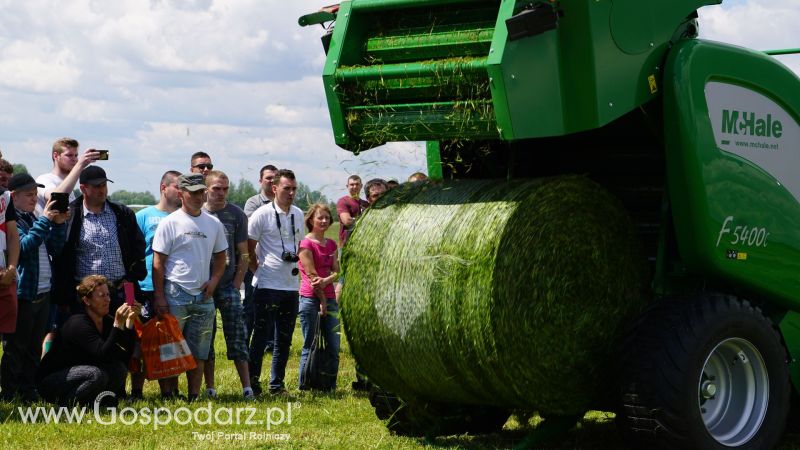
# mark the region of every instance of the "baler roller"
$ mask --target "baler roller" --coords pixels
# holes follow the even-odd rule
[[[342,67],[336,73],[336,80],[344,82],[405,78],[414,77],[436,77],[441,78],[444,74],[459,73],[478,73],[486,70],[486,58],[461,58],[454,61],[429,61],[417,63],[387,64],[375,66],[364,66]]]

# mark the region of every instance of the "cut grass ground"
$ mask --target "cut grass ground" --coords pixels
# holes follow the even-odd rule
[[[272,426],[268,433],[289,434],[288,441],[236,440],[235,434],[266,433],[266,425],[226,424],[228,416],[221,416],[223,424],[179,424],[175,422],[154,429],[153,423],[144,424],[143,409],[166,408],[177,414],[177,409],[186,408],[192,411],[209,407],[208,399],[189,405],[181,401],[165,403],[160,400],[156,382],[147,382],[145,386],[145,400],[120,404],[118,412],[127,406],[139,412],[125,411],[124,418],[129,422],[138,419],[137,423],[127,425],[118,420],[114,426],[99,423],[90,409],[83,423],[24,423],[18,410],[21,404],[0,402],[0,439],[3,448],[74,448],[93,449],[118,448],[167,449],[209,447],[237,448],[262,446],[288,448],[415,448],[427,445],[474,448],[506,448],[519,443],[534,426],[536,419],[521,427],[513,418],[502,433],[480,437],[456,436],[441,438],[432,441],[394,436],[388,433],[383,423],[376,418],[365,394],[351,390],[349,383],[355,379],[354,363],[347,344],[343,342],[339,378],[339,389],[332,394],[297,391],[297,380],[301,336],[298,324],[294,334],[286,381],[293,399],[277,399],[266,396],[249,403],[241,400],[241,388],[232,363],[226,360],[224,340],[218,338],[215,344],[217,358],[216,385],[220,399],[211,403],[211,411],[215,413],[222,408],[256,408],[255,420],[264,420],[270,407],[276,423],[281,412],[287,413],[291,404],[292,422]],[[584,445],[588,448],[611,448],[620,446],[608,416],[594,412],[581,428],[568,436],[564,449]],[[211,441],[207,439],[208,433],[222,432],[235,435],[230,441],[221,437]],[[103,414],[100,421],[107,422],[113,420],[112,414]],[[186,392],[185,377],[180,383],[182,393]],[[206,436],[206,440],[200,440],[200,435]],[[242,422],[248,417],[243,413]],[[33,406],[49,406],[42,403]]]
[[[267,433],[266,425],[226,424],[226,416],[222,416],[222,424],[179,424],[175,422],[154,429],[154,425],[141,423],[104,425],[97,422],[91,410],[86,417],[92,423],[23,423],[18,410],[21,404],[0,402],[0,440],[3,449],[20,448],[65,448],[98,449],[122,448],[157,449],[207,448],[211,447],[232,448],[276,447],[281,448],[338,448],[355,449],[370,448],[411,449],[429,446],[447,448],[523,448],[526,438],[541,421],[536,415],[521,424],[514,415],[500,433],[481,436],[450,436],[429,440],[392,436],[375,416],[365,394],[351,390],[350,383],[354,378],[354,362],[346,342],[343,342],[339,378],[339,389],[332,394],[297,391],[298,362],[301,343],[299,326],[295,331],[287,372],[287,384],[293,399],[275,399],[267,396],[250,403],[241,400],[241,389],[232,363],[226,360],[223,338],[216,341],[217,368],[216,383],[221,399],[210,403],[213,412],[226,408],[256,408],[255,420],[264,420],[270,407],[276,422],[279,417],[278,409],[288,413],[287,401],[292,404],[292,422],[272,426],[268,433],[288,434],[288,441],[267,441],[249,438],[251,433]],[[589,412],[577,427],[558,440],[529,448],[565,449],[612,449],[625,447],[614,426],[612,414],[600,412]],[[145,386],[145,400],[121,404],[119,408],[129,407],[139,411],[138,419],[143,420],[142,409],[167,408],[175,414],[181,407],[194,411],[209,407],[208,399],[188,406],[183,402],[164,403],[159,399],[157,383],[148,381]],[[800,448],[800,434],[786,434],[780,449]],[[136,416],[128,410],[124,417],[129,421]],[[228,433],[232,438],[216,437],[217,432]],[[112,420],[112,415],[105,414],[100,418],[106,422]],[[181,391],[186,392],[185,378],[181,378]],[[235,440],[240,432],[247,440]],[[210,432],[215,440],[207,440]],[[248,418],[243,414],[242,423]],[[33,406],[48,406],[42,403]]]

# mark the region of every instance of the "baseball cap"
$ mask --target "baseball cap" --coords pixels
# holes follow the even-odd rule
[[[12,191],[20,190],[24,190],[35,187],[39,187],[43,188],[46,187],[42,184],[37,183],[31,175],[27,173],[18,173],[20,174],[13,175],[8,184],[8,189]]]
[[[93,165],[85,168],[80,174],[79,183],[82,184],[87,184],[95,186],[101,184],[105,182],[114,182],[106,177],[106,173],[101,167]]]
[[[204,178],[202,175],[203,174],[193,173],[181,175],[178,179],[178,187],[183,190],[194,192],[206,189]]]

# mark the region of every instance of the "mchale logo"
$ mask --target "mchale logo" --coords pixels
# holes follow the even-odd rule
[[[782,135],[783,127],[781,122],[773,119],[771,114],[767,114],[766,118],[757,118],[756,113],[742,111],[722,109],[722,132],[729,134],[780,138]]]

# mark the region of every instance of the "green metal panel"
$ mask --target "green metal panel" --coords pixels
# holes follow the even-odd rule
[[[334,75],[341,61],[345,58],[351,58],[357,45],[354,43],[362,32],[357,24],[351,27],[350,15],[351,2],[342,2],[337,17],[337,24],[334,30],[323,72],[323,81],[332,124],[335,142],[344,149],[357,144],[353,142],[344,125],[345,112],[337,91],[338,85]]]
[[[660,95],[661,65],[671,42],[682,37],[680,31],[689,28],[689,15],[698,7],[721,0],[577,0],[546,3],[562,13],[557,28],[509,42],[506,21],[530,5],[526,0],[354,0],[341,3],[324,73],[327,98],[337,145],[357,152],[393,140],[453,140],[502,139],[507,141],[563,135],[601,127]]]
[[[800,393],[800,314],[790,310],[779,322],[779,326],[790,358],[789,363],[790,374],[792,383],[796,391]]]
[[[694,272],[713,277],[789,308],[800,307],[800,184],[797,174],[800,167],[800,79],[777,60],[758,52],[723,44],[691,40],[682,42],[673,49],[667,62],[664,107],[668,185],[680,253],[688,268]]]
[[[436,180],[443,180],[443,175],[442,162],[441,158],[440,145],[439,141],[427,141],[426,146],[426,154],[428,174],[429,179]]]
[[[683,25],[691,12],[702,6],[720,2],[716,0],[653,0],[647,1],[594,0],[588,1],[561,2],[564,14],[557,30],[506,44],[498,23],[493,48],[497,53],[499,44],[505,43],[499,72],[504,73],[504,87],[513,128],[513,137],[504,132],[503,139],[513,140],[569,134],[603,126],[660,95],[661,66],[674,34]],[[490,54],[489,65],[496,59]]]
[[[562,88],[558,62],[560,57],[558,35],[555,30],[540,35],[509,42],[505,21],[514,15],[516,2],[512,0],[504,0],[500,7],[492,45],[487,61],[490,67],[489,72],[498,125],[502,139],[511,141],[528,137],[564,134],[562,101]]]

